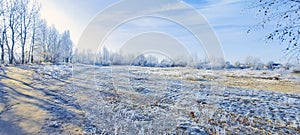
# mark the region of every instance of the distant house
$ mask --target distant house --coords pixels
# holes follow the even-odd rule
[[[273,62],[274,61],[270,61],[267,65],[267,66],[269,70],[280,69],[282,66],[282,64]]]
[[[279,63],[274,63],[270,65],[270,68],[273,69],[279,69],[283,66]]]
[[[245,69],[249,68],[249,66],[245,64],[241,64],[239,65],[235,68],[241,69]]]

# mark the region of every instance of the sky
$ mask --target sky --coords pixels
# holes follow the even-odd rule
[[[280,58],[285,55],[282,51],[285,47],[276,42],[266,42],[264,38],[272,29],[272,24],[264,29],[258,29],[253,27],[262,19],[255,14],[255,10],[249,8],[252,3],[247,0],[182,0],[189,5],[205,18],[216,35],[220,43],[227,61],[235,62],[236,61],[244,61],[248,56],[260,58],[264,62],[272,61],[283,62],[285,60]],[[103,11],[109,8],[114,4],[119,2],[119,0],[40,0],[42,7],[42,17],[46,19],[49,25],[53,24],[61,31],[68,29],[71,33],[71,37],[74,43],[77,44],[84,30],[95,17]],[[114,50],[118,49],[130,39],[140,34],[147,32],[161,32],[176,38],[181,43],[187,46],[193,54],[197,52],[203,53],[203,46],[201,46],[193,36],[189,36],[189,33],[176,25],[176,24],[153,18],[139,18],[123,24],[114,31],[111,34],[105,41],[105,45],[110,46],[110,49]],[[173,13],[174,15],[182,13],[183,11],[179,10]],[[117,16],[118,11],[114,14],[110,14],[110,16]],[[255,29],[248,33],[246,32],[250,28]],[[151,41],[145,43],[145,45],[150,45]],[[134,5],[127,4],[129,8]]]

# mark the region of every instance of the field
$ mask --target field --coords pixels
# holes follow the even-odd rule
[[[101,67],[82,65],[26,65],[28,66],[0,67],[0,134],[120,134],[277,134],[300,134],[300,76],[284,70],[267,71],[241,70],[202,70],[181,67],[171,68],[158,68],[123,66]]]

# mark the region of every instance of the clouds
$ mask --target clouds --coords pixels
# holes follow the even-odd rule
[[[197,48],[204,47],[207,56],[211,61],[224,59],[223,53],[215,33],[214,33],[204,17],[192,8],[183,3],[177,2],[173,0],[166,0],[158,2],[156,1],[143,1],[142,5],[148,5],[144,7],[140,6],[139,0],[131,0],[127,1],[123,1],[103,11],[94,18],[85,30],[77,46],[79,50],[83,50],[87,49],[95,51],[98,47],[102,47],[105,42],[107,49],[116,44],[122,46],[123,42],[129,39],[128,35],[142,34],[151,31],[163,31],[170,34],[175,39],[182,39],[183,44],[182,45],[194,54],[204,52]],[[146,47],[146,43],[150,46],[153,41],[153,45],[158,43],[150,39],[143,38],[145,43],[145,44],[139,44],[134,46]],[[190,38],[196,40],[195,44],[187,44]],[[159,45],[162,46],[166,45],[168,41],[161,40]],[[174,50],[180,52],[177,47],[169,47],[169,50]],[[119,37],[125,37],[122,41]],[[107,41],[106,38],[112,39]],[[138,42],[130,42],[134,44]],[[137,23],[131,23],[133,22],[139,22]],[[121,29],[122,31],[117,31]]]
[[[212,26],[218,36],[223,47],[226,59],[232,61],[242,61],[248,56],[252,56],[259,57],[265,62],[270,60],[279,61],[279,60],[283,54],[282,49],[284,49],[275,42],[268,43],[263,39],[267,34],[274,26],[271,25],[263,29],[258,30],[253,27],[260,22],[261,18],[257,17],[254,10],[249,9],[253,1],[243,0],[219,0],[218,2],[214,2],[209,4],[202,8],[199,8],[198,11],[204,15]],[[251,33],[247,34],[247,29],[252,29]]]
[[[244,10],[250,5],[248,0],[200,0],[182,0],[190,5],[206,18],[206,19],[213,28],[219,39],[223,47],[227,59],[232,60],[242,60],[248,55],[262,57],[264,61],[271,59],[275,60],[279,59],[281,53],[279,48],[277,46],[269,49],[270,52],[263,52],[261,48],[266,48],[265,42],[261,39],[268,30],[263,30],[249,34],[246,34],[247,29],[256,24],[257,22],[255,15]],[[76,44],[85,27],[89,24],[91,19],[97,15],[101,11],[108,7],[114,3],[118,2],[118,0],[109,1],[105,0],[84,0],[86,1],[78,0],[39,0],[42,1],[43,11],[43,15],[50,23],[54,23],[59,29],[70,29],[73,40]],[[127,39],[139,33],[147,31],[159,31],[168,33],[172,36],[175,37],[189,47],[195,48],[191,50],[199,50],[204,48],[199,48],[199,43],[186,31],[174,23],[163,20],[158,21],[157,19],[149,18],[141,18],[136,20],[133,20],[121,26],[116,30],[118,34],[112,34],[112,36],[108,38],[106,44],[111,44],[115,49]],[[201,26],[201,24],[197,23],[197,18],[189,18],[184,16],[184,12],[191,12],[182,7],[171,5],[165,5],[167,6],[153,10],[152,8],[151,12],[159,14],[163,13],[169,9],[167,8],[177,8],[172,14],[182,19],[191,19],[185,21],[196,26]],[[113,14],[107,14],[107,18],[116,17],[128,14],[136,14],[117,9]],[[131,3],[126,6],[134,6],[138,5],[142,10],[149,6],[141,6],[143,3]],[[105,30],[108,25],[103,25],[101,29]]]

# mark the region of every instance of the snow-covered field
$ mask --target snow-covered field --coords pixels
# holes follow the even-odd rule
[[[104,67],[80,65],[43,65],[41,66],[25,66],[14,68],[6,67],[2,68],[5,73],[0,70],[1,78],[0,86],[5,89],[0,91],[0,130],[1,128],[1,120],[8,116],[19,114],[15,108],[21,108],[29,103],[38,104],[40,109],[46,112],[41,119],[34,121],[40,123],[41,127],[26,133],[37,134],[49,133],[58,134],[277,134],[300,134],[300,88],[299,75],[282,70],[268,71],[240,70],[201,70],[190,68],[158,68],[123,66]],[[9,85],[9,80],[20,77],[13,74],[32,72],[32,76],[22,76],[20,87],[16,87],[14,91],[5,87],[13,88],[15,84]],[[22,85],[32,85],[30,92],[22,90]],[[24,96],[23,100],[16,100],[15,95]],[[34,119],[29,116],[23,114],[21,118]],[[26,131],[24,124],[21,128]],[[10,104],[11,108],[7,109]]]
[[[131,67],[122,66],[118,67],[91,67],[91,70],[81,73],[76,80],[81,84],[81,80],[85,80],[85,84],[79,85],[90,87],[94,84],[93,88],[83,89],[78,88],[75,94],[78,97],[85,95],[86,97],[79,100],[80,105],[85,112],[87,117],[90,122],[85,131],[88,133],[100,134],[104,133],[113,134],[236,134],[273,134],[277,133],[281,134],[299,134],[300,130],[300,102],[299,87],[299,78],[286,71],[253,71],[249,70],[213,71],[200,70],[188,68],[161,68]],[[289,87],[291,94],[261,90],[252,90],[241,87],[227,86],[227,81],[231,81],[230,77],[239,78],[261,79],[267,81],[274,81],[278,84],[283,86],[290,83],[295,85]],[[80,66],[75,66],[74,72],[83,68]],[[264,85],[264,81],[260,84],[255,85]]]

